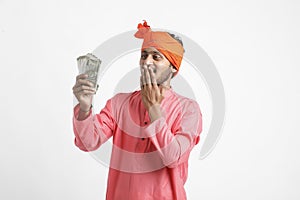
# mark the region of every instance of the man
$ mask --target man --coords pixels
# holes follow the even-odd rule
[[[73,91],[79,103],[74,109],[73,123],[75,138],[75,145],[84,151],[94,151],[111,137],[113,137],[113,147],[108,178],[106,200],[186,200],[184,185],[187,179],[189,154],[193,148],[199,141],[199,136],[202,130],[202,116],[199,106],[195,101],[177,94],[173,90],[170,84],[173,77],[178,73],[184,52],[183,46],[177,38],[166,32],[153,32],[146,22],[139,24],[135,37],[143,39],[140,62],[141,78],[140,76],[141,90],[130,93],[120,93],[109,99],[99,114],[93,114],[91,110],[93,94],[96,92],[92,83],[87,80],[87,75],[83,74],[77,76]]]

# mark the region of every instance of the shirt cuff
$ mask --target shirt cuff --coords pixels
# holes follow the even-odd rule
[[[78,104],[74,107],[73,111],[74,115],[73,119],[74,117],[74,122],[77,124],[82,124],[87,122],[85,121],[89,121],[90,119],[91,117],[92,119],[92,109],[90,109],[89,114],[84,120],[78,120],[78,116],[80,111],[80,104]]]

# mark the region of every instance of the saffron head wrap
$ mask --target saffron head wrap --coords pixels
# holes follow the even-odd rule
[[[146,48],[153,47],[155,48],[162,53],[177,70],[178,73],[180,67],[183,56],[184,50],[182,45],[168,33],[166,32],[156,31],[152,31],[150,27],[145,20],[143,24],[139,23],[137,29],[138,27],[138,31],[133,35],[137,38],[143,39],[142,50]]]

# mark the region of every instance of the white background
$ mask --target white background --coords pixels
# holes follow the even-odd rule
[[[199,146],[191,156],[189,176],[186,188],[190,200],[215,200],[219,199],[244,200],[275,200],[284,199],[295,200],[300,198],[300,158],[299,116],[300,106],[299,62],[300,42],[300,4],[297,0],[249,1],[154,1],[61,1],[57,0],[47,1],[16,1],[0,0],[0,51],[1,73],[0,83],[1,107],[0,118],[1,122],[0,157],[0,199],[15,200],[19,199],[50,200],[71,199],[76,200],[91,199],[104,199],[106,186],[107,168],[97,162],[88,154],[81,151],[73,145],[72,120],[73,95],[71,90],[77,73],[76,58],[80,55],[90,52],[103,42],[115,35],[135,29],[137,24],[145,18],[154,28],[163,28],[182,33],[197,42],[210,56],[217,68],[224,84],[226,96],[226,120],[222,135],[213,152],[203,160],[198,160]]]

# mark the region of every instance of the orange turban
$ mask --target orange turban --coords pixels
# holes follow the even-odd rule
[[[138,24],[138,30],[135,34],[134,37],[144,39],[142,46],[142,49],[153,47],[160,51],[178,71],[180,67],[183,56],[184,50],[181,44],[168,33],[166,32],[155,31],[151,31],[151,29],[149,25],[148,25],[146,21],[145,20],[143,24]]]

